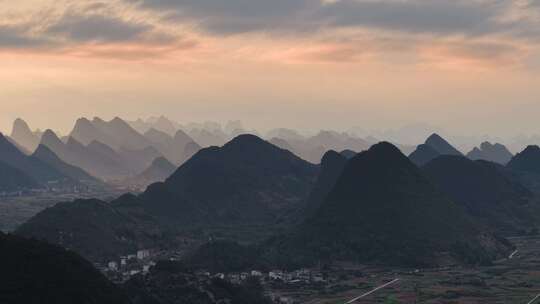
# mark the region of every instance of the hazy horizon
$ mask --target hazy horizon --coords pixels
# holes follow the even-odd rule
[[[233,0],[222,6],[213,1],[118,0],[108,1],[39,1],[22,0],[16,2],[2,1],[0,29],[0,80],[2,84],[0,130],[9,133],[14,118],[23,117],[34,128],[50,128],[67,132],[78,117],[102,117],[106,119],[118,116],[128,119],[165,114],[177,122],[242,120],[247,127],[264,130],[282,126],[307,131],[324,129],[343,130],[358,126],[368,130],[387,130],[418,123],[436,126],[452,134],[501,137],[507,138],[521,134],[540,134],[538,122],[540,83],[540,7],[537,1],[521,0],[510,1],[490,0],[457,1],[441,0],[334,0],[330,1],[296,0],[278,2]]]

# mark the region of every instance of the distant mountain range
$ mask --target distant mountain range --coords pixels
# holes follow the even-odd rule
[[[62,142],[52,130],[46,130],[42,137],[41,145],[47,147],[62,159],[71,164],[82,168],[93,176],[100,178],[104,180],[125,177],[137,172],[130,168],[128,162],[118,153],[107,145],[97,141],[92,141],[89,145],[84,145],[70,136],[66,143]]]
[[[502,165],[506,165],[513,157],[513,154],[503,145],[498,143],[494,144],[487,142],[483,142],[480,147],[476,147],[467,154],[467,157],[473,160],[484,160],[494,162]]]
[[[179,130],[172,136],[164,132],[152,128],[144,133],[144,135],[167,159],[176,164],[179,165],[188,159],[202,148],[189,136],[183,131]]]
[[[32,131],[27,123],[23,120],[19,118],[14,121],[13,126],[12,132],[10,137],[19,145],[25,150],[25,152],[31,153],[36,149],[39,144],[41,136],[41,131]]]
[[[78,182],[78,181],[62,173],[60,167],[56,167],[66,165],[60,162],[54,164],[46,162],[39,158],[40,154],[29,156],[24,154],[5,137],[0,132],[0,162],[18,170],[19,172],[18,176],[20,177],[21,173],[25,175],[27,180],[31,179],[43,186],[51,184],[57,184]]]
[[[117,117],[108,122],[96,117],[92,121],[82,118],[77,121],[73,130],[69,135],[83,144],[87,145],[94,141],[100,142],[116,150],[123,148],[131,150],[138,150],[145,149],[152,144],[142,135],[133,129],[131,126],[121,119]]]
[[[163,182],[178,168],[164,157],[157,157],[147,169],[138,175],[134,177],[129,178],[125,183],[131,185],[136,185],[142,187],[146,187],[151,184],[158,182]]]
[[[425,143],[418,146],[416,150],[409,155],[409,159],[418,166],[421,166],[441,155],[453,155],[462,156],[463,154],[454,147],[448,142],[440,136],[438,134],[434,133],[426,139]]]
[[[146,130],[144,134],[138,133],[130,124],[117,117],[108,122],[96,117],[91,121],[85,118],[78,119],[69,135],[61,139],[53,130],[46,130],[45,132],[31,131],[27,123],[21,119],[14,121],[12,137],[6,139],[20,151],[30,155],[41,145],[47,148],[59,158],[55,161],[60,160],[69,165],[81,168],[92,176],[104,180],[126,181],[131,180],[148,168],[156,158],[164,156],[169,161],[178,166],[195,154],[201,148],[191,137],[181,130],[173,130],[174,124],[163,117],[155,119],[150,125],[162,129],[166,129],[168,133],[152,128]],[[48,153],[41,148],[40,155]]]
[[[425,143],[417,146],[416,150],[409,155],[409,159],[418,166],[422,166],[441,155],[446,155],[463,156],[463,154],[446,140],[436,133],[426,139]],[[513,156],[504,145],[498,143],[492,144],[489,142],[483,142],[480,147],[476,147],[465,156],[472,160],[484,160],[494,162],[502,165],[506,165],[511,160]]]
[[[320,131],[317,135],[310,137],[304,137],[296,133],[292,130],[280,129],[269,133],[271,137],[270,142],[282,148],[292,152],[304,159],[312,163],[318,164],[325,153],[330,150],[341,151],[345,150],[354,151],[362,151],[368,149],[372,143],[360,138],[353,137],[345,133],[341,133],[330,131]]]
[[[125,121],[129,124],[136,130],[140,133],[143,134],[152,129],[162,132],[170,136],[174,136],[177,131],[181,129],[181,125],[170,120],[164,116],[158,117],[152,117],[148,119],[144,120],[140,118],[134,121]]]
[[[98,180],[83,170],[75,166],[70,165],[61,160],[57,155],[44,145],[40,144],[32,155],[32,157],[36,158],[49,165],[65,176],[77,181],[84,182],[94,183],[98,182]]]

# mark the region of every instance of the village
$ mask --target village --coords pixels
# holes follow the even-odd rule
[[[338,278],[331,278],[325,273],[317,269],[308,269],[306,268],[292,271],[288,271],[277,269],[266,271],[254,269],[249,271],[237,272],[220,272],[214,273],[203,270],[195,271],[194,274],[201,281],[213,279],[220,279],[235,284],[241,284],[246,280],[255,278],[258,279],[267,291],[267,295],[275,304],[291,304],[296,303],[292,298],[282,295],[281,290],[309,289],[324,286],[330,282],[336,281]],[[94,266],[98,269],[112,281],[116,283],[123,283],[135,276],[140,275],[146,275],[150,272],[152,267],[159,261],[164,259],[172,261],[178,260],[182,252],[168,252],[151,249],[142,249],[106,263],[94,263]]]
[[[252,270],[248,272],[213,273],[205,271],[198,271],[194,273],[199,277],[204,278],[218,278],[233,283],[238,284],[251,277],[259,278],[263,282],[271,283],[269,282],[288,284],[292,285],[297,284],[323,283],[327,280],[321,271],[306,269],[302,269],[288,272],[283,270],[272,270],[267,272],[259,270]],[[122,256],[117,260],[113,260],[106,263],[106,265],[99,263],[93,264],[115,282],[125,282],[135,275],[148,273],[151,267],[155,266],[157,260],[163,259],[165,252],[151,249],[141,249],[134,253]],[[180,253],[177,252],[167,253],[169,260],[175,261]]]

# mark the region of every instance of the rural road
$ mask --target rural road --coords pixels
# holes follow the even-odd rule
[[[512,252],[508,258],[511,259],[515,256],[514,255],[518,253],[518,250],[514,250],[516,251]]]
[[[350,304],[355,302],[362,298],[363,298],[377,291],[393,284],[401,280],[398,278],[395,279],[376,288],[351,300],[345,303],[346,304]]]
[[[533,304],[536,300],[540,298],[540,294],[538,294],[538,295],[528,302],[526,303],[529,304]]]

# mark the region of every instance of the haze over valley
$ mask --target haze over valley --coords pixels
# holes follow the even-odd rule
[[[161,117],[129,121],[117,117],[111,120],[80,118],[68,134],[59,134],[49,129],[43,131],[31,128],[31,122],[15,119],[11,134],[2,134],[0,144],[2,230],[12,235],[1,235],[10,256],[26,244],[40,240],[39,254],[60,257],[61,247],[92,263],[78,269],[83,277],[104,276],[98,279],[112,289],[105,294],[85,295],[85,282],[73,287],[79,297],[111,299],[117,297],[126,303],[175,302],[174,298],[190,299],[201,287],[213,295],[217,288],[227,288],[227,299],[256,298],[258,302],[345,300],[364,288],[351,286],[336,289],[339,284],[368,284],[366,274],[377,271],[378,282],[402,283],[379,294],[399,301],[444,299],[447,294],[410,292],[412,286],[446,289],[445,284],[408,278],[407,271],[430,273],[436,269],[470,269],[481,277],[481,272],[507,265],[520,250],[532,250],[525,240],[537,237],[540,212],[540,147],[531,144],[515,155],[501,143],[481,142],[469,151],[461,151],[435,132],[416,145],[380,141],[373,136],[361,137],[352,133],[322,130],[311,136],[291,129],[278,128],[265,133],[246,129],[240,121],[231,121],[223,126],[212,122],[183,124]],[[469,291],[471,300],[497,299],[502,291],[506,298],[524,299],[531,295],[526,290],[511,288],[502,276],[500,284],[506,287],[489,295]],[[178,294],[165,291],[163,279],[187,285]],[[391,279],[389,269],[399,269],[403,274]],[[5,289],[7,299],[12,302],[19,296]],[[245,284],[256,285],[248,296]],[[436,274],[442,278],[451,274],[441,270]],[[523,263],[534,263],[534,259],[523,257]],[[199,301],[209,301],[199,294]]]
[[[0,1],[0,304],[489,304],[540,304],[540,30],[540,0],[34,0]]]

